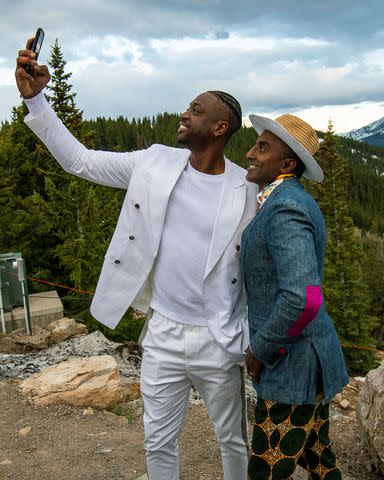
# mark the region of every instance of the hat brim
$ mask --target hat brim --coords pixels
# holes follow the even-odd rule
[[[277,136],[293,150],[303,162],[305,166],[303,176],[309,179],[321,183],[324,178],[324,174],[321,168],[314,158],[303,145],[299,142],[281,125],[277,122],[271,119],[257,115],[251,114],[249,118],[253,126],[259,135],[265,130],[268,130]]]

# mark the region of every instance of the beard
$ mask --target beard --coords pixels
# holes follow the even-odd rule
[[[187,136],[182,135],[178,135],[177,138],[177,142],[178,144],[186,147],[187,145],[188,147],[188,138],[185,137]]]
[[[205,150],[212,142],[212,138],[202,133],[197,133],[199,134],[193,132],[187,131],[177,137],[177,143],[182,146],[187,148],[193,151]]]

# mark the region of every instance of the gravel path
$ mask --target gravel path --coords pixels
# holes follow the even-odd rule
[[[105,411],[95,411],[86,415],[85,409],[68,406],[36,406],[18,392],[18,385],[22,379],[48,366],[71,358],[106,354],[113,355],[117,360],[122,378],[140,378],[140,356],[132,345],[117,344],[108,340],[98,331],[88,335],[72,339],[36,353],[20,354],[0,354],[0,480],[14,480],[27,478],[33,480],[136,480],[145,478],[145,462],[143,444],[143,426],[141,418],[129,413],[124,417]],[[192,390],[190,400],[190,409],[180,443],[181,480],[222,480],[219,450],[205,407],[197,393]],[[377,480],[381,478],[369,470],[369,461],[364,447],[359,440],[355,412],[350,410],[347,415],[332,407],[331,414],[331,436],[344,476],[344,480]],[[247,397],[250,405],[255,401],[255,393],[250,382],[246,380]],[[294,480],[307,480],[305,472],[298,468]],[[252,418],[252,406],[249,413]],[[253,427],[249,424],[249,433]]]

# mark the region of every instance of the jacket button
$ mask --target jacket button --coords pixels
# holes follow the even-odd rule
[[[116,264],[120,264],[120,260],[118,259],[117,259],[113,262]]]
[[[240,251],[240,245],[236,245],[236,250],[239,251]]]
[[[132,235],[130,235],[129,238],[130,240],[134,240],[135,237]]]
[[[233,279],[232,280],[232,284],[236,284],[237,283],[237,279],[235,278]]]
[[[140,207],[141,206],[137,203],[134,205],[136,209],[139,209]]]

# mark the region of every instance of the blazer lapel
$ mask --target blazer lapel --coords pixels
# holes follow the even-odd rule
[[[264,214],[264,212],[268,210],[268,208],[273,202],[276,197],[280,192],[286,188],[303,188],[303,187],[299,180],[295,178],[283,181],[278,187],[276,187],[267,199],[264,206],[259,207],[253,220],[249,224],[248,228],[251,229],[258,223]],[[248,236],[243,246],[243,251],[247,244]]]
[[[210,245],[204,279],[207,277],[221,257],[224,251],[234,234],[241,220],[244,209],[246,198],[246,186],[242,177],[237,172],[230,161],[225,158],[225,171],[222,191],[212,237]]]
[[[175,149],[175,153],[174,158],[169,158],[169,167],[164,172],[164,163],[159,161],[159,168],[154,168],[152,172],[152,178],[150,194],[150,203],[151,225],[155,250],[157,250],[163,228],[167,208],[170,196],[176,183],[186,166],[190,155],[190,151],[186,149]],[[170,157],[169,153],[166,154]]]

